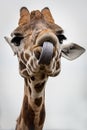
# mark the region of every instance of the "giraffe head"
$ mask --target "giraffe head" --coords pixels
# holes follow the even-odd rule
[[[60,67],[61,57],[62,56],[70,60],[72,60],[76,58],[82,54],[85,50],[85,49],[76,44],[72,43],[72,44],[63,45],[63,40],[66,40],[66,38],[64,35],[63,29],[55,23],[50,11],[49,8],[44,8],[43,10],[39,11],[40,10],[33,11],[30,13],[28,9],[26,7],[22,7],[20,10],[20,18],[18,23],[18,27],[11,33],[11,38],[5,37],[6,41],[8,42],[12,49],[14,53],[15,54],[17,55],[19,62],[19,67],[20,73],[23,77],[27,77],[35,75],[42,73],[44,73],[48,76],[54,76],[58,75],[60,71]]]

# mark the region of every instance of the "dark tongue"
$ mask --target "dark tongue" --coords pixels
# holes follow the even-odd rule
[[[44,42],[43,45],[41,54],[39,60],[39,64],[42,64],[49,65],[53,55],[53,44],[50,42]]]

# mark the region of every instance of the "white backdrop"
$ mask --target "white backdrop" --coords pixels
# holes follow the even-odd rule
[[[68,39],[66,42],[75,42],[87,49],[87,0],[42,0],[38,1],[34,0],[13,0],[15,1],[9,0],[4,0],[0,2],[0,129],[11,129],[15,128],[15,124],[21,108],[23,93],[23,80],[20,76],[18,70],[18,63],[17,58],[13,56],[13,53],[11,49],[5,41],[3,37],[6,35],[8,36],[17,26],[17,24],[19,16],[19,10],[22,6],[26,6],[30,10],[41,9],[48,6],[50,9],[54,18],[56,23],[60,25],[65,31],[65,35],[66,35]],[[82,130],[87,130],[87,51],[86,53],[76,60],[71,62],[66,60],[62,57],[62,70],[59,76],[55,78],[49,78],[49,80],[46,87],[46,109],[47,115],[46,117],[44,129],[53,129]]]

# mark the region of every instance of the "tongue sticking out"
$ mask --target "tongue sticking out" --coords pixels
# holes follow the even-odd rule
[[[43,45],[41,54],[39,60],[39,64],[42,64],[49,65],[53,55],[53,44],[50,42],[44,42]]]

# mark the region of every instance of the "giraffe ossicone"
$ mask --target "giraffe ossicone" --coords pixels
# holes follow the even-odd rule
[[[18,27],[11,33],[11,37],[10,38],[6,37],[5,38],[11,47],[14,53],[17,57],[19,62],[19,71],[20,75],[24,78],[24,96],[22,108],[19,117],[17,121],[16,130],[42,130],[44,124],[45,116],[45,85],[47,81],[49,76],[53,76],[52,77],[56,76],[60,73],[61,69],[61,58],[62,56],[69,60],[73,60],[75,59],[85,52],[84,48],[74,43],[68,44],[63,44],[63,40],[66,40],[66,37],[64,36],[64,32],[62,28],[59,25],[55,24],[55,22],[50,11],[47,7],[43,9],[40,11],[38,10],[30,12],[29,11],[26,7],[22,7],[20,10],[20,18],[18,23]]]

